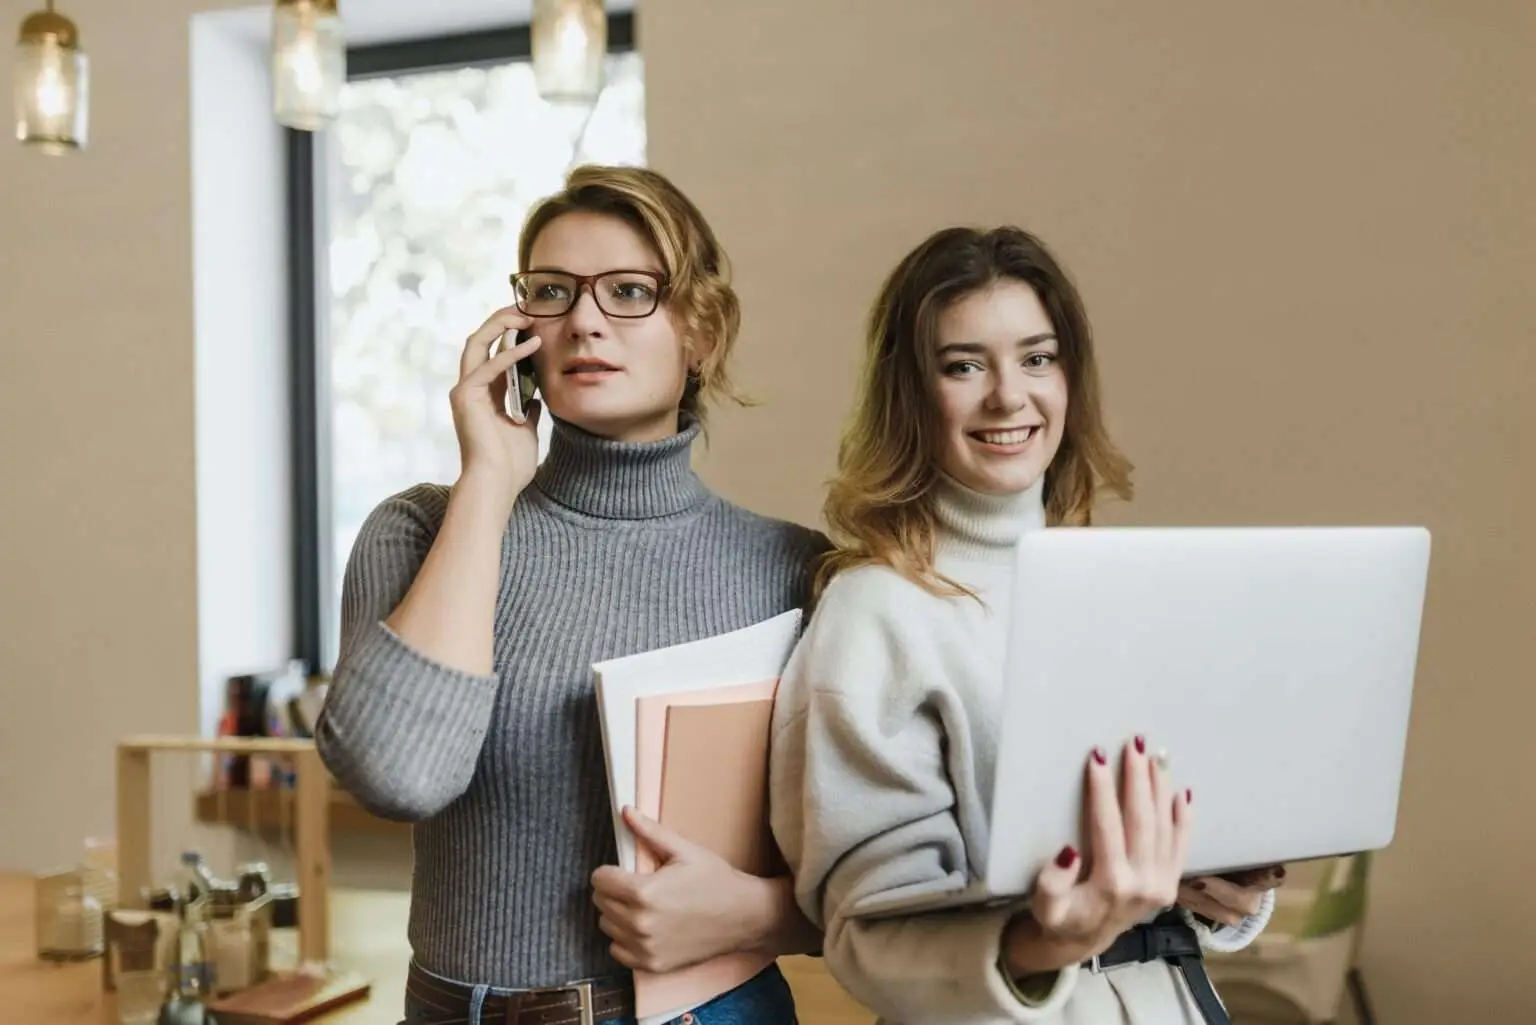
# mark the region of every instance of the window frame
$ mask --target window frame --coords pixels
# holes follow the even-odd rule
[[[303,661],[309,673],[332,671],[324,661],[325,620],[341,611],[330,607],[330,570],[346,554],[331,551],[330,410],[329,351],[322,322],[326,240],[319,188],[323,178],[315,166],[324,144],[313,133],[283,128],[288,281],[288,324],[292,538],[293,657]],[[347,48],[347,81],[498,64],[531,59],[531,26],[524,24],[504,28]],[[635,15],[627,11],[607,14],[608,53],[626,53],[635,50]]]

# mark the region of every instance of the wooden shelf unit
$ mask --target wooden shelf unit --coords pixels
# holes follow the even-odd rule
[[[203,738],[192,736],[137,736],[121,739],[117,745],[116,808],[119,903],[123,908],[142,908],[143,896],[152,881],[151,854],[152,815],[152,762],[158,754],[191,754],[276,756],[291,760],[297,783],[288,796],[293,808],[292,836],[295,856],[294,879],[298,886],[298,925],[300,957],[305,962],[325,962],[328,957],[330,940],[329,901],[331,867],[329,794],[335,787],[311,741],[257,738]]]
[[[200,823],[225,825],[238,830],[249,830],[252,824],[264,831],[282,830],[286,816],[286,827],[291,835],[294,828],[296,800],[293,790],[281,791],[275,788],[232,789],[199,792],[195,798],[195,817]],[[358,804],[355,799],[332,783],[328,792],[329,828],[334,832],[406,835],[410,830],[410,824],[380,818]]]

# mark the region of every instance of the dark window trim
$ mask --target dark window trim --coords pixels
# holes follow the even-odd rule
[[[309,673],[320,671],[324,639],[321,584],[328,519],[322,477],[328,461],[320,458],[323,435],[319,325],[319,291],[315,205],[315,147],[312,133],[285,129],[289,295],[291,465],[292,469],[294,657],[303,659]]]
[[[324,659],[325,617],[340,613],[328,607],[326,570],[331,566],[328,463],[320,454],[329,449],[328,415],[328,370],[320,328],[322,239],[317,234],[323,222],[316,216],[319,180],[316,169],[317,145],[312,134],[285,129],[291,426],[290,447],[292,466],[294,658],[302,659],[310,673],[330,670]],[[522,25],[492,30],[348,48],[348,80],[355,80],[526,60],[531,56],[530,26]],[[635,48],[634,13],[620,12],[608,16],[608,52],[627,53]]]

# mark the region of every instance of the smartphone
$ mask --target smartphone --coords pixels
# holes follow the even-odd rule
[[[507,382],[505,407],[508,414],[520,420],[526,416],[529,406],[537,391],[537,386],[532,357],[517,361],[513,367],[506,372]],[[513,345],[519,344],[531,337],[533,333],[528,329],[521,329],[515,335]],[[503,335],[501,346],[506,346],[506,336]]]

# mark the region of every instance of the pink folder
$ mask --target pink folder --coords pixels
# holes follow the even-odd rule
[[[767,876],[784,870],[768,827],[767,788],[768,738],[777,680],[707,690],[642,697],[637,700],[636,775],[638,809],[675,832],[718,853],[741,871]],[[772,956],[733,953],[671,974],[634,973],[638,1018],[667,1014],[703,1003],[746,982],[773,962]],[[637,847],[637,871],[655,871],[655,858],[643,843]]]

